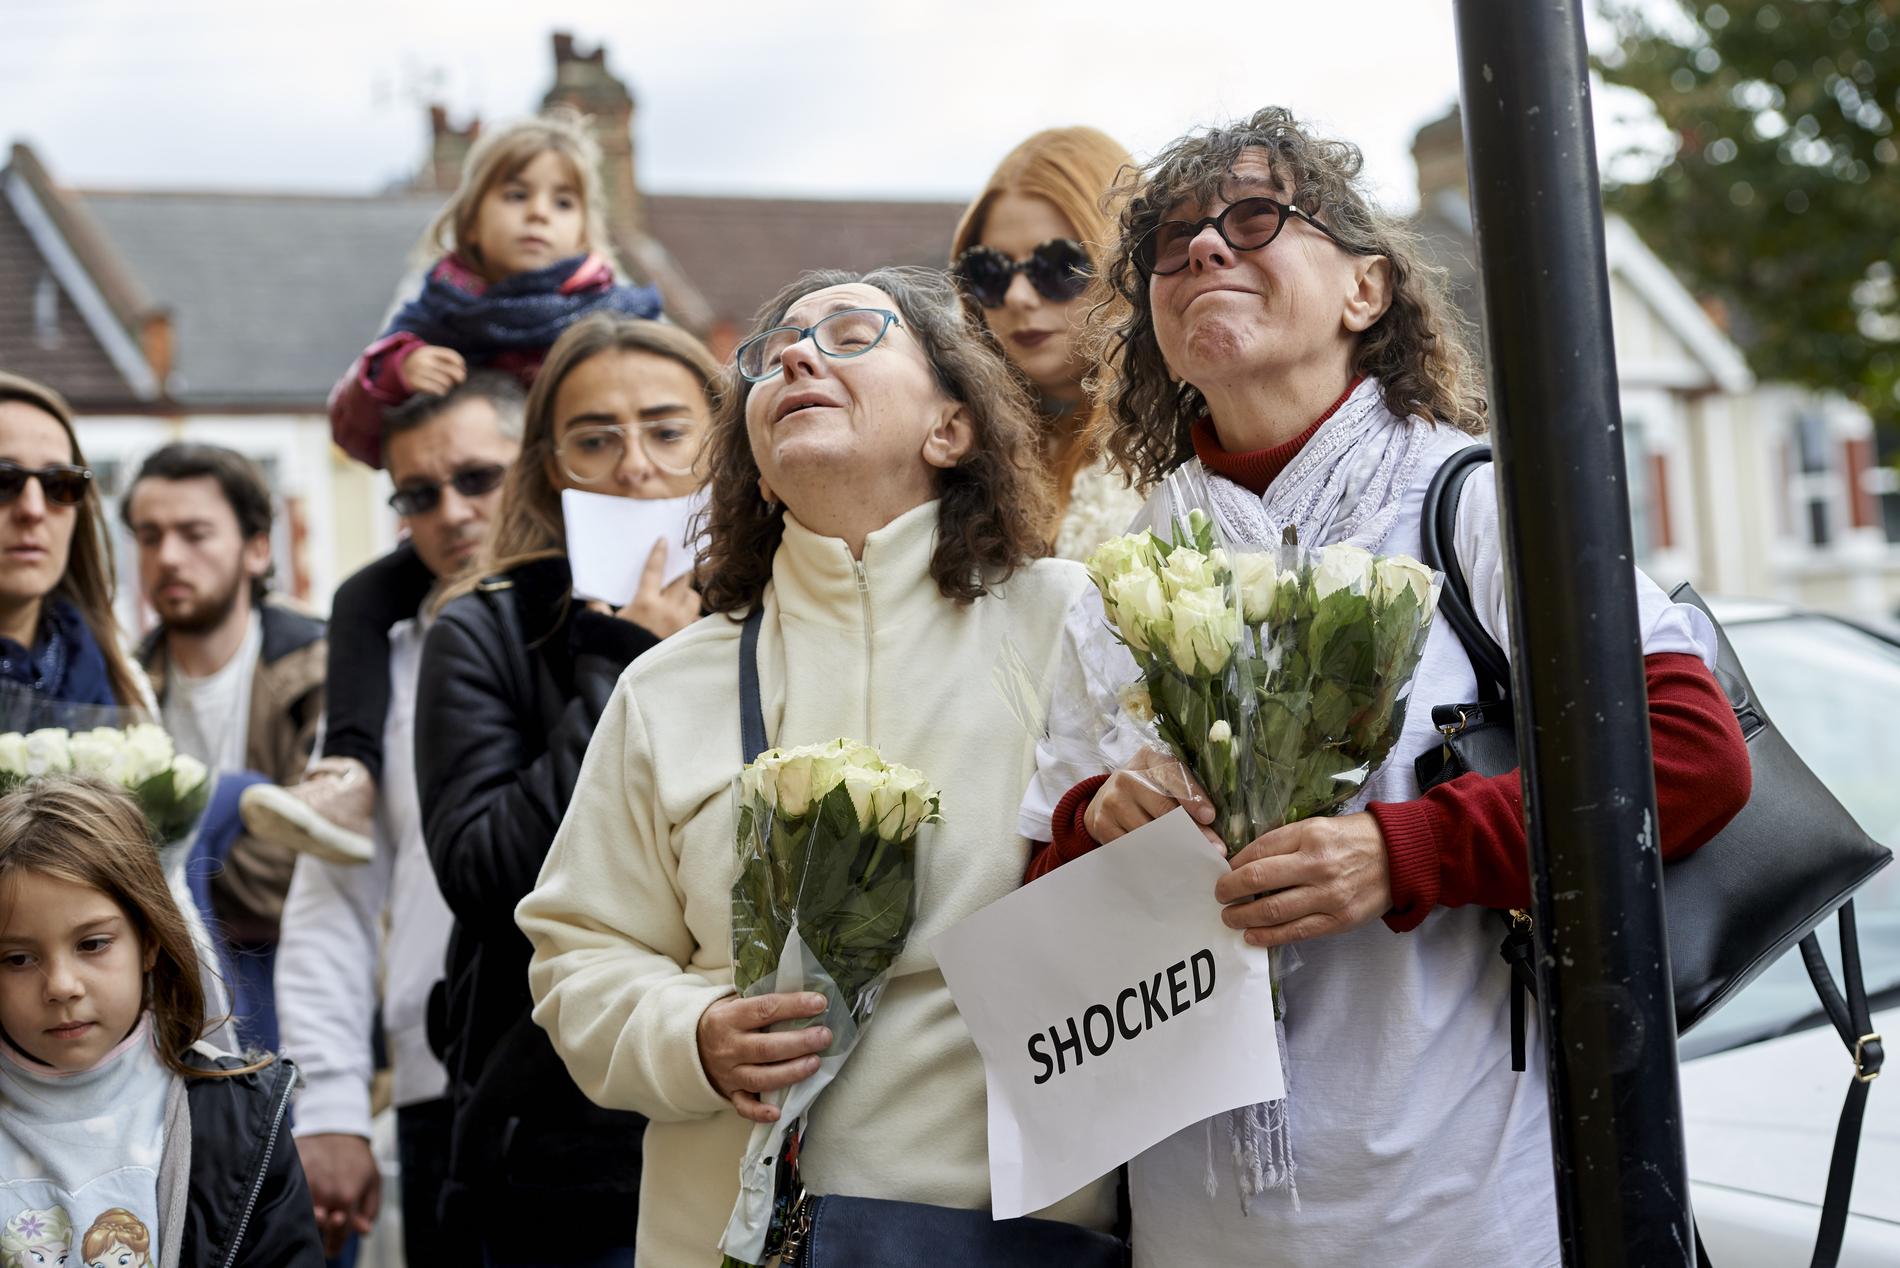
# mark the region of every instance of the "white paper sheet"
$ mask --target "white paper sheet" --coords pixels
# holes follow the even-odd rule
[[[1273,1021],[1269,956],[1223,924],[1213,890],[1227,864],[1182,810],[1177,811],[1088,854],[979,911],[932,940],[931,948],[985,1064],[993,1216],[999,1220],[1029,1214],[1068,1196],[1174,1132],[1229,1109],[1285,1096]],[[1078,1043],[1068,1045],[1071,1018]]]
[[[631,601],[654,543],[663,539],[668,543],[663,583],[669,584],[692,570],[696,545],[688,540],[690,522],[705,500],[701,494],[671,499],[642,500],[567,489],[562,491],[562,506],[574,593],[584,599],[599,599],[618,609]]]

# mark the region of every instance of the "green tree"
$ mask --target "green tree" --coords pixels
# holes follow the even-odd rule
[[[1900,0],[1597,0],[1617,39],[1597,61],[1604,80],[1647,95],[1674,139],[1674,148],[1650,180],[1608,188],[1607,198],[1700,293],[1720,299],[1758,375],[1839,389],[1889,425],[1900,421],[1900,145],[1894,133],[1900,110]]]

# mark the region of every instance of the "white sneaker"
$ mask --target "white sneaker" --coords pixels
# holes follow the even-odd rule
[[[262,784],[252,785],[241,794],[239,812],[246,829],[261,840],[283,846],[332,863],[361,865],[373,857],[372,831],[376,788],[365,766],[353,758],[325,758],[314,763],[301,783],[290,787]]]

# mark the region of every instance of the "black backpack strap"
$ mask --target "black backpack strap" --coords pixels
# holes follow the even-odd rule
[[[1444,462],[1427,488],[1421,521],[1421,551],[1425,563],[1445,575],[1437,609],[1461,640],[1479,680],[1479,699],[1509,701],[1511,676],[1508,656],[1481,624],[1471,605],[1468,581],[1455,551],[1458,508],[1464,484],[1478,466],[1492,462],[1492,450],[1486,445],[1473,445],[1457,452]]]
[[[762,605],[755,605],[743,622],[741,634],[739,674],[741,735],[744,763],[748,765],[769,747],[762,707],[757,658],[757,647],[763,616]]]

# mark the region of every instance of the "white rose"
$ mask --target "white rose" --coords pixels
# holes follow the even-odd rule
[[[1193,591],[1217,588],[1221,583],[1210,557],[1190,548],[1182,547],[1173,551],[1161,569],[1168,593],[1172,597]]]
[[[0,733],[0,772],[23,776],[27,773],[28,752],[25,736],[17,732]]]
[[[1153,572],[1124,574],[1112,581],[1108,595],[1116,626],[1125,641],[1137,651],[1149,651],[1165,641],[1169,607],[1166,594],[1158,577]]]
[[[72,767],[68,732],[61,728],[43,728],[25,735],[26,753],[25,772],[32,776],[69,771]]]
[[[1153,541],[1149,533],[1144,533],[1119,536],[1106,541],[1092,553],[1087,563],[1087,570],[1099,589],[1106,592],[1111,582],[1117,577],[1134,572],[1152,571],[1154,564]]]
[[[1422,610],[1430,609],[1435,578],[1434,570],[1409,556],[1390,556],[1378,560],[1376,566],[1378,595],[1381,602],[1390,602],[1409,589]]]
[[[1154,721],[1156,715],[1151,693],[1144,682],[1136,682],[1126,686],[1117,694],[1122,710],[1137,722],[1144,724]]]
[[[134,786],[171,768],[175,750],[170,736],[162,727],[148,723],[138,723],[127,728],[124,733],[124,744],[128,761],[120,778],[129,786]]]
[[[842,782],[851,798],[861,831],[871,831],[877,828],[881,811],[877,800],[886,782],[886,772],[861,765],[847,765],[843,770]]]
[[[1238,556],[1235,573],[1236,586],[1240,593],[1244,619],[1249,624],[1260,624],[1268,619],[1278,578],[1274,556],[1262,553],[1244,553]]]
[[[208,769],[203,763],[188,755],[180,754],[175,757],[172,766],[172,778],[175,797],[182,800],[198,788],[208,777]]]
[[[1231,742],[1233,737],[1231,725],[1224,719],[1215,721],[1210,727],[1208,733],[1208,741],[1213,744],[1225,744]]]
[[[1182,594],[1169,605],[1168,651],[1177,668],[1186,673],[1217,673],[1226,666],[1239,639],[1240,614],[1220,590],[1202,590]]]
[[[1315,598],[1323,600],[1340,589],[1363,595],[1371,591],[1374,575],[1374,556],[1363,548],[1342,543],[1325,547],[1321,552],[1318,564],[1314,571]]]
[[[936,814],[939,796],[922,772],[900,765],[892,765],[882,775],[882,783],[875,796],[877,808],[877,831],[883,839],[901,843],[914,835],[922,823]]]
[[[115,780],[120,780],[120,767],[126,748],[124,735],[113,728],[101,727],[74,735],[70,738],[69,749],[74,770]]]

